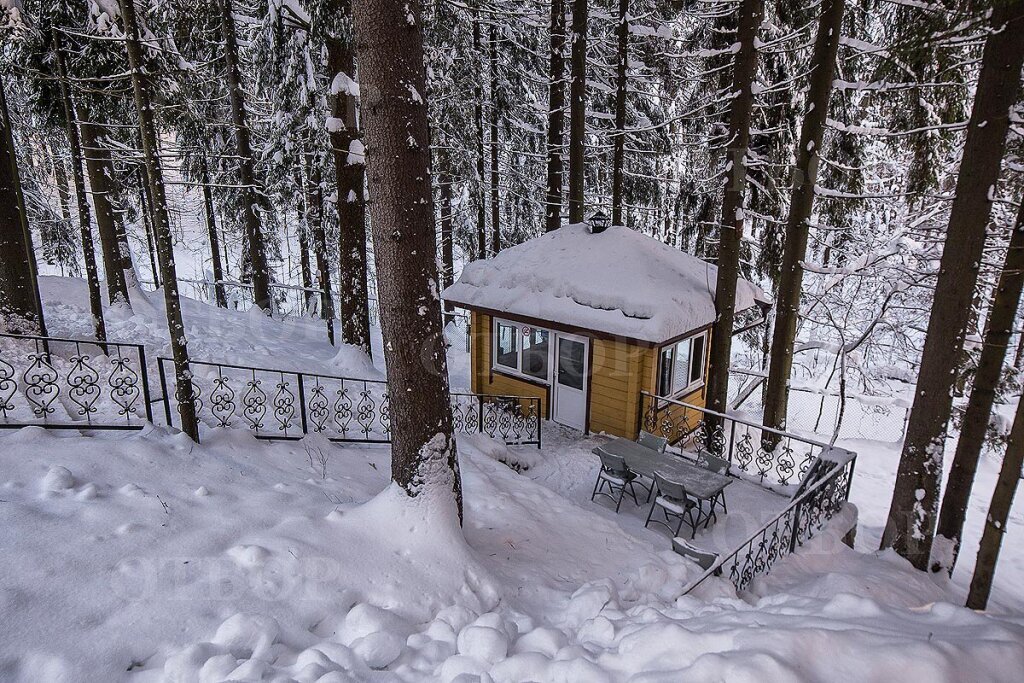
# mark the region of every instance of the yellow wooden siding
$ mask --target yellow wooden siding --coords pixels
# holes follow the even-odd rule
[[[545,418],[548,414],[547,397],[548,392],[546,387],[528,381],[491,371],[491,316],[474,311],[471,314],[472,353],[471,358],[472,392],[481,394],[534,397],[540,399],[540,415]]]
[[[677,440],[683,435],[680,430],[684,429],[686,425],[693,429],[702,418],[703,413],[687,409],[681,406],[671,404],[659,410],[655,433],[659,433],[662,420],[668,418],[667,424],[672,424],[671,433],[663,434],[672,440]],[[659,349],[653,349],[650,360],[650,367],[645,370],[644,374],[646,385],[644,390],[651,394],[657,394],[657,378]],[[706,407],[706,383],[693,392],[677,398],[676,400],[698,407]],[[705,366],[704,371],[705,381],[708,375],[709,367],[711,330],[709,328],[705,350],[704,359]],[[650,406],[649,400],[644,403],[645,412]]]
[[[603,432],[631,439],[637,436],[638,403],[643,380],[644,367],[648,364],[652,349],[623,341],[591,338],[592,358],[589,403],[590,414],[589,429],[593,432]]]
[[[603,432],[631,439],[637,438],[640,422],[640,391],[656,394],[659,349],[619,340],[600,339],[591,337],[590,376],[588,383],[588,429],[592,432]],[[538,397],[541,402],[541,415],[548,416],[548,388],[492,370],[491,353],[491,316],[473,310],[471,314],[472,333],[471,360],[472,390],[476,393]],[[678,400],[701,407],[705,405],[704,387]],[[678,425],[682,422],[681,407],[671,411]],[[705,352],[705,377],[710,354]],[[700,419],[691,415],[690,420]]]

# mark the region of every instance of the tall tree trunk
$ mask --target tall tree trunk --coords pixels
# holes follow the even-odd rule
[[[546,231],[556,230],[561,226],[563,171],[563,132],[565,99],[564,85],[565,13],[563,0],[551,0],[550,55],[548,124],[546,144],[547,160],[547,190],[545,208],[545,223]]]
[[[215,283],[215,298],[218,307],[227,308],[226,294],[222,283],[224,276],[220,253],[220,242],[218,237],[207,160],[204,155],[201,159],[201,179],[206,225],[210,244],[213,275]]]
[[[163,284],[164,300],[176,380],[175,395],[182,431],[195,441],[199,440],[198,425],[185,332],[180,307],[170,225],[151,97],[148,84],[144,76],[142,52],[134,4],[134,0],[119,0],[124,26],[125,40],[131,73],[135,106],[138,119],[145,166],[153,207],[153,223]]]
[[[369,356],[371,352],[369,309],[364,155],[356,100],[358,91],[355,81],[355,52],[351,29],[351,0],[333,0],[333,14],[342,31],[326,37],[328,71],[336,82],[340,80],[347,87],[339,88],[332,87],[331,105],[332,117],[342,124],[330,133],[337,185],[337,208],[339,220],[339,314],[342,340],[363,349]]]
[[[1022,199],[984,332],[982,350],[943,497],[936,533],[952,542],[953,552],[947,569],[951,574],[958,556],[968,504],[997,389],[1002,375],[1002,369],[1024,283],[1024,197]],[[935,558],[932,568],[935,572],[942,568],[941,558]]]
[[[736,42],[739,46],[734,62],[729,120],[729,137],[726,178],[723,198],[715,296],[716,318],[713,328],[709,358],[710,368],[707,395],[707,408],[720,412],[726,412],[732,336],[735,314],[736,289],[740,267],[740,250],[745,219],[743,207],[746,183],[754,84],[757,70],[757,32],[764,15],[764,0],[743,0],[740,6]]]
[[[810,219],[813,211],[814,191],[820,160],[820,153],[828,110],[844,10],[844,0],[823,0],[812,57],[812,68],[794,174],[793,186],[786,228],[786,238],[778,292],[769,374],[764,402],[764,425],[779,429],[785,429],[788,406],[789,380],[792,369],[794,345],[798,323],[803,273],[802,264],[806,255]]]
[[[946,433],[950,415],[956,363],[961,350],[983,252],[992,201],[992,191],[998,180],[1011,108],[1017,103],[1024,52],[1024,40],[1019,39],[1024,26],[1024,1],[995,4],[991,16],[991,31],[987,38],[948,225],[916,389],[889,514],[882,541],[882,548],[891,547],[922,571],[928,567],[935,526]]]
[[[236,151],[239,158],[238,162],[242,201],[241,212],[247,246],[247,255],[251,270],[255,305],[269,312],[272,308],[269,270],[258,210],[260,188],[255,177],[254,159],[251,147],[246,108],[238,61],[238,49],[232,10],[232,0],[219,0],[221,12],[221,25],[224,44],[224,56]]]
[[[139,168],[140,174],[140,212],[142,216],[147,239],[147,243],[150,259],[151,270],[155,288],[159,288],[161,285],[155,247],[155,242],[152,230],[152,220],[153,212],[152,203],[149,193],[148,183],[144,166]]]
[[[307,213],[304,187],[301,173],[297,172],[295,178],[296,187],[300,189],[296,197],[297,211],[300,218],[296,225],[296,232],[299,244],[300,275],[303,288],[312,289],[313,285],[311,264],[309,258],[310,245],[309,238],[309,227],[305,219]],[[304,305],[308,308],[310,301],[310,292],[305,292],[303,297]]]
[[[110,153],[102,144],[99,139],[101,132],[93,122],[81,121],[79,127],[99,236],[109,301],[111,305],[124,305],[130,307],[130,299],[125,278],[115,224],[114,208],[111,202],[113,175],[113,166],[110,159]]]
[[[129,290],[140,287],[139,273],[135,265],[130,246],[127,229],[124,218],[124,210],[120,192],[115,192],[114,199],[115,235],[121,267],[126,286]]]
[[[450,496],[461,518],[461,487],[449,400],[447,367],[436,285],[438,281],[430,161],[430,149],[420,3],[416,0],[357,0],[353,2],[364,104],[370,115],[366,118],[367,168],[374,198],[371,210],[383,342],[391,400],[392,478],[409,495]]]
[[[490,99],[489,125],[490,135],[490,198],[492,241],[492,253],[496,255],[501,249],[500,207],[499,200],[499,145],[498,106],[499,100],[497,94],[498,87],[497,68],[497,32],[495,26],[492,22],[489,33],[489,65]]]
[[[448,170],[447,155],[450,153],[446,151],[441,153],[442,157],[440,180],[441,210],[440,230],[441,250],[441,273],[442,291],[451,285],[454,279],[453,216],[453,199],[452,186],[453,180]],[[445,325],[453,321],[454,305],[448,301],[444,301]]]
[[[485,146],[483,116],[483,94],[482,79],[478,78],[474,80],[474,117],[477,147],[476,168],[477,227],[477,258],[487,258],[486,219],[486,208],[484,184],[484,164]],[[482,62],[482,50],[481,27],[479,18],[474,15],[473,24],[473,53],[478,60]]]
[[[571,43],[570,123],[569,158],[569,190],[568,202],[570,223],[579,223],[584,221],[585,181],[586,89],[586,66],[588,7],[588,0],[573,0]]]
[[[63,157],[58,153],[53,153],[53,165],[54,179],[57,191],[61,214],[65,225],[72,226],[72,219],[70,205],[70,198],[69,181]],[[62,276],[64,273],[64,267],[68,265],[68,273],[75,276],[80,275],[73,243],[69,245],[61,239],[61,244],[68,245],[60,250],[64,256],[58,258],[61,268]]]
[[[35,253],[32,242],[16,156],[12,125],[8,109],[3,81],[0,76],[0,331],[21,334],[47,335],[38,283]]]
[[[325,231],[322,216],[323,199],[321,185],[321,173],[313,153],[305,152],[306,183],[306,218],[313,240],[313,249],[316,259],[321,297],[321,316],[326,321],[329,341],[334,346],[334,307]]]
[[[81,235],[82,249],[89,292],[90,306],[96,340],[106,341],[106,334],[98,272],[90,224],[90,212],[86,194],[82,166],[82,150],[77,125],[77,113],[71,96],[59,30],[54,29],[52,33],[53,51],[57,66],[62,102],[71,157],[72,176],[74,181],[77,209]]]
[[[629,0],[619,0],[619,22],[616,28],[618,41],[618,59],[616,77],[615,116],[615,134],[613,138],[612,191],[612,225],[624,225],[623,211],[625,130],[626,119],[629,20]]]
[[[981,539],[975,567],[966,604],[968,608],[981,610],[986,608],[1002,543],[1017,487],[1024,476],[1024,414],[1024,399],[1018,404],[1011,432],[993,493]]]
[[[115,236],[118,254],[126,287],[129,291],[141,288],[139,272],[135,264],[129,239],[126,216],[125,182],[128,176],[118,176],[114,164],[109,165],[108,199],[114,219]]]
[[[1019,336],[1014,357],[1013,366],[1019,371],[1024,369],[1024,331]]]
[[[53,160],[53,167],[55,183],[57,187],[58,196],[62,217],[69,225],[72,219],[70,209],[70,195],[67,174],[63,159],[55,153]]]

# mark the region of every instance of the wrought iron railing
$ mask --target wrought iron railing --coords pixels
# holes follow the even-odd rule
[[[640,427],[644,430],[668,439],[670,443],[682,449],[695,452],[703,450],[728,460],[736,470],[756,479],[760,484],[769,488],[785,487],[797,484],[827,444],[676,400],[641,392],[640,403]]]
[[[10,334],[0,334],[0,428],[18,428],[32,425],[56,429],[141,429],[147,421],[152,421],[144,346],[136,344]]]
[[[320,433],[332,440],[341,442],[390,443],[390,399],[386,381],[210,362],[192,361],[190,365],[197,417],[207,425],[217,427],[243,426],[260,439],[296,439],[311,433]],[[484,433],[510,444],[524,445],[541,444],[540,403],[538,398],[458,393],[451,395],[454,427],[459,433]],[[171,358],[160,357],[157,362],[163,397],[178,396]],[[169,425],[176,426],[180,419],[171,400],[164,400],[165,417]]]
[[[729,579],[739,591],[747,589],[755,577],[768,573],[777,561],[793,552],[817,534],[848,500],[856,457],[855,453],[829,448],[824,459],[833,464],[830,470],[809,486],[788,504],[784,509],[731,552],[722,556],[699,577],[684,589],[683,594],[689,593],[711,576],[723,576]]]

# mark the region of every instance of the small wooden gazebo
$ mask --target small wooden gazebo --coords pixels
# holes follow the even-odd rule
[[[604,432],[628,438],[637,437],[641,390],[703,406],[711,329],[715,316],[714,293],[717,274],[715,266],[626,227],[613,226],[598,233],[585,224],[573,224],[504,250],[490,259],[467,263],[459,280],[443,292],[443,299],[471,312],[471,389],[477,393],[539,397],[546,418],[585,432]],[[742,279],[737,286],[737,312],[768,303],[760,288]]]

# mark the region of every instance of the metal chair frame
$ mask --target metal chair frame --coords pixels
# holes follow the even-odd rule
[[[660,453],[665,453],[668,443],[668,439],[664,437],[660,437],[645,431],[641,430],[639,436],[635,443]]]
[[[729,476],[730,463],[726,460],[710,453],[703,449],[698,452],[696,464],[704,469]],[[717,516],[714,509],[720,504],[725,514],[729,514],[725,498],[725,488],[711,499],[710,504],[710,514],[717,522]]]
[[[630,470],[621,456],[610,454],[598,449],[598,455],[601,460],[601,465],[591,498],[592,502],[599,494],[608,497],[616,502],[615,512],[618,512],[627,490],[636,505],[640,506],[634,485],[639,484],[642,488],[648,490],[647,500],[650,500],[653,484],[650,488],[637,480],[638,474]],[[618,484],[610,479],[609,476],[621,480],[623,484]],[[608,491],[603,491],[606,486]]]
[[[655,473],[655,483],[658,493],[648,513],[645,523],[645,529],[652,522],[663,525],[677,537],[684,521],[692,528],[691,539],[695,537],[697,527],[703,521],[706,529],[712,516],[704,512],[699,500],[695,500],[688,495],[683,484],[666,479],[659,473]],[[679,501],[683,508],[684,512],[680,513],[665,506],[658,501],[662,498],[673,502]],[[661,509],[664,520],[654,519],[653,515],[656,508]],[[673,520],[677,520],[675,529],[670,524]],[[696,510],[696,520],[692,513]]]

